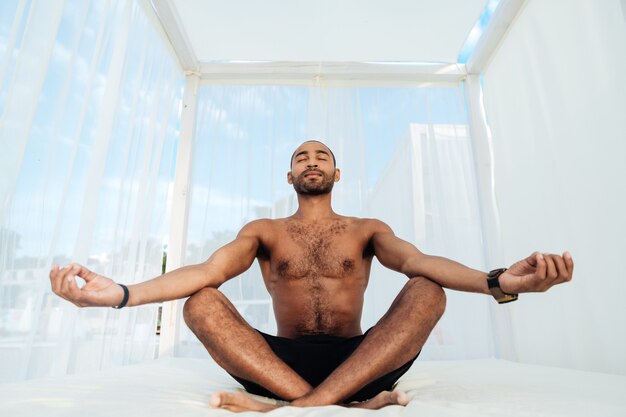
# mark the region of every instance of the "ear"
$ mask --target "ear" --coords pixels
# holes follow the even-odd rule
[[[287,174],[287,180],[288,184],[293,184],[293,178],[292,173],[290,170]]]
[[[335,168],[335,177],[334,181],[337,182],[340,180],[340,170],[339,168]]]

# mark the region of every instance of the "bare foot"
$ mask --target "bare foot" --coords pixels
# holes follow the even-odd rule
[[[253,411],[262,412],[267,412],[279,407],[279,405],[266,403],[252,398],[246,394],[240,393],[235,393],[219,392],[212,395],[211,399],[209,401],[209,405],[214,408],[220,408],[235,412]]]
[[[368,400],[362,402],[358,402],[352,403],[347,406],[355,408],[375,409],[379,409],[389,405],[397,405],[406,406],[409,401],[408,396],[402,391],[383,391],[372,398]]]
[[[248,411],[267,412],[275,409],[287,404],[272,404],[255,399],[244,393],[237,393],[219,392],[212,395],[209,404],[211,407],[225,409],[234,412],[243,412]],[[408,396],[402,391],[383,391],[371,399],[361,402],[354,402],[345,406],[352,408],[379,409],[389,405],[395,405],[406,406],[409,401]]]

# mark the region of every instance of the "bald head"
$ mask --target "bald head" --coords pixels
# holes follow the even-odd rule
[[[293,168],[293,163],[296,157],[301,154],[305,152],[303,149],[304,145],[313,143],[321,145],[314,151],[317,153],[322,153],[328,155],[332,158],[333,162],[333,166],[337,167],[336,166],[336,159],[331,149],[326,145],[322,142],[317,140],[309,140],[302,143],[293,153],[291,157],[290,164],[290,168]]]

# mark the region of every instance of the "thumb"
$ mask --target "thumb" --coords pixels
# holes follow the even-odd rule
[[[83,266],[79,264],[73,264],[74,271],[73,272],[88,283],[89,282],[96,278],[98,275],[92,271]]]

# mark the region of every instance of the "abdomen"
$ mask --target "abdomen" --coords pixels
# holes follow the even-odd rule
[[[279,336],[293,338],[306,335],[322,334],[348,337],[362,334],[360,323],[363,304],[364,289],[362,285],[355,285],[344,279],[328,278],[321,278],[312,282],[307,282],[308,278],[275,284],[272,289],[272,295]]]

